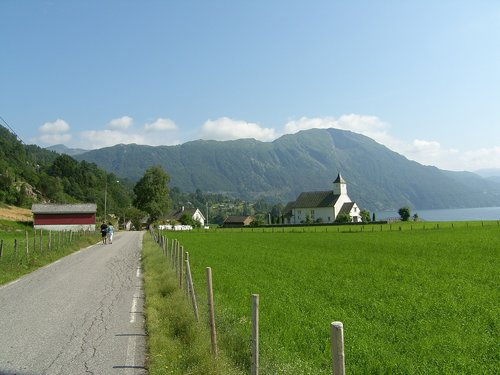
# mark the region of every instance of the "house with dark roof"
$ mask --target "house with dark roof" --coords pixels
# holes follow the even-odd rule
[[[249,226],[254,220],[255,219],[251,216],[228,216],[225,220],[223,224],[223,227],[227,228],[242,227]]]
[[[351,200],[347,193],[347,184],[340,172],[333,183],[333,189],[329,191],[322,191],[304,192],[300,194],[296,200],[287,204],[284,210],[284,216],[288,224],[298,224],[308,222],[312,222],[333,223],[340,214],[349,214],[352,222],[362,222],[360,210],[356,203]]]
[[[204,227],[206,219],[199,209],[195,208],[185,208],[183,205],[182,207],[178,209],[173,211],[167,216],[167,220],[171,222],[180,222],[181,217],[185,215],[186,215],[195,221],[199,222],[202,228],[203,227]]]
[[[96,204],[91,203],[87,204],[32,204],[33,222],[35,229],[54,230],[70,230],[74,231],[83,230],[95,230],[96,216]]]

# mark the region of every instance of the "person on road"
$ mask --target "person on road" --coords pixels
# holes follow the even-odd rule
[[[107,227],[107,231],[109,243],[112,244],[113,236],[114,232],[114,228],[111,222],[110,221]]]
[[[108,228],[105,222],[103,221],[100,227],[101,232],[102,242],[104,244],[106,244],[107,234],[107,228]]]

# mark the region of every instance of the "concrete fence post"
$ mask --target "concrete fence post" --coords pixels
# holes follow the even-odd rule
[[[331,341],[332,361],[333,375],[345,375],[344,345],[343,324],[344,323],[336,321],[331,323]]]
[[[253,294],[252,297],[252,362],[251,375],[259,375],[259,294]]]

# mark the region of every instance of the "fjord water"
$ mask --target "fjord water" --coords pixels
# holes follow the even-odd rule
[[[411,215],[417,214],[420,220],[429,221],[469,221],[492,220],[500,220],[500,207],[481,207],[479,208],[469,208],[447,209],[425,210],[412,210]],[[382,211],[380,212],[376,212],[376,218],[379,220],[391,219],[400,217],[396,211]]]

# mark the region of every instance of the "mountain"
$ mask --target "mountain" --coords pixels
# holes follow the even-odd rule
[[[89,150],[74,148],[69,148],[62,144],[58,144],[45,148],[48,150],[53,151],[59,154],[65,154],[71,156],[73,156],[81,154],[88,151]]]
[[[300,192],[331,189],[333,180],[340,171],[346,180],[350,197],[362,207],[371,210],[392,210],[407,205],[414,209],[430,209],[493,206],[500,206],[500,184],[490,181],[472,173],[444,171],[432,166],[425,166],[410,160],[365,136],[352,132],[335,129],[311,129],[291,135],[285,135],[272,142],[262,142],[251,139],[243,139],[232,141],[215,141],[197,140],[174,146],[162,146],[120,145],[86,152],[74,157],[80,160],[93,162],[118,176],[138,180],[149,166],[156,165],[163,167],[171,178],[170,186],[177,187],[184,191],[218,192],[245,199],[263,198],[284,202],[295,199]]]
[[[483,177],[495,182],[500,183],[500,168],[493,168],[489,169],[483,169],[475,171],[475,173]]]

